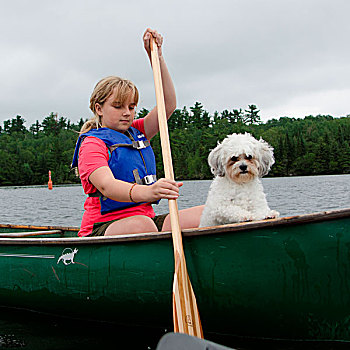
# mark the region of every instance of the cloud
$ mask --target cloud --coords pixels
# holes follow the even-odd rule
[[[350,49],[347,43],[350,32],[347,15],[350,11],[350,3],[346,0],[247,0],[187,1],[165,2],[160,0],[142,1],[131,0],[127,2],[82,0],[57,2],[38,0],[28,2],[16,0],[4,4],[0,17],[0,27],[3,35],[0,39],[0,84],[2,93],[0,97],[0,122],[20,114],[30,124],[54,111],[76,122],[82,117],[89,117],[88,102],[94,85],[101,78],[108,75],[118,75],[134,80],[141,93],[140,107],[152,108],[155,102],[152,72],[141,40],[143,31],[149,26],[158,29],[164,36],[164,54],[175,84],[178,97],[178,107],[191,106],[196,101],[202,102],[205,108],[211,112],[235,108],[246,108],[248,104],[256,104],[265,118],[287,115],[298,117],[316,113],[328,113],[335,116],[347,114],[349,96],[347,86],[350,76]]]

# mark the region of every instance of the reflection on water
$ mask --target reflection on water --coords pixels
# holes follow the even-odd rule
[[[113,324],[109,324],[101,322],[91,322],[59,318],[32,312],[2,308],[0,308],[0,349],[49,350],[88,349],[155,349],[158,341],[164,333],[162,330],[146,329],[139,327],[133,327],[133,330]]]
[[[136,327],[128,328],[101,322],[91,322],[58,318],[26,311],[0,308],[0,349],[47,350],[77,350],[82,349],[87,350],[104,349],[129,350],[140,349],[155,350],[160,339],[168,330],[161,330],[152,328]],[[238,350],[342,350],[349,349],[349,343],[339,342],[311,342],[272,340],[261,340],[211,334],[205,334],[205,339]]]
[[[79,226],[82,217],[84,201],[86,197],[80,185],[54,187],[52,191],[48,190],[46,186],[32,187],[0,187],[0,223],[23,224],[50,225]],[[326,210],[350,207],[350,175],[332,175],[328,176],[293,177],[277,178],[266,178],[262,180],[270,207],[279,211],[282,216],[303,214]],[[206,180],[202,181],[185,181],[181,191],[181,195],[178,201],[179,209],[184,209],[192,206],[204,204],[211,181]],[[156,213],[160,214],[168,212],[168,201],[162,200],[159,205],[154,206]]]

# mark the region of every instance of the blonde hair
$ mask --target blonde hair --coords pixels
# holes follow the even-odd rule
[[[96,85],[92,93],[90,100],[90,110],[94,113],[94,117],[84,123],[80,131],[80,134],[87,132],[95,127],[97,129],[102,126],[101,117],[97,113],[95,107],[98,102],[101,106],[108,98],[113,93],[115,88],[116,95],[115,98],[120,103],[124,103],[131,95],[131,97],[136,105],[139,99],[139,95],[138,91],[136,87],[131,81],[115,76],[110,76],[100,80]]]

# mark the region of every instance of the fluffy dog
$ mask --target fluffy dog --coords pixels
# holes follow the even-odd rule
[[[201,219],[200,223],[200,227],[211,226],[246,221],[260,220],[268,218],[275,218],[279,216],[278,212],[270,209],[267,203],[261,182],[259,178],[267,174],[274,163],[273,148],[268,143],[261,139],[258,141],[248,133],[242,134],[238,134],[234,133],[223,140],[224,141],[209,153],[208,162],[215,177],[211,185]]]

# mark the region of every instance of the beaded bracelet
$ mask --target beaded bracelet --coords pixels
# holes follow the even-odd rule
[[[138,184],[136,183],[132,183],[134,184],[130,187],[129,194],[130,201],[136,203],[133,199],[132,196],[132,192],[133,188]]]

